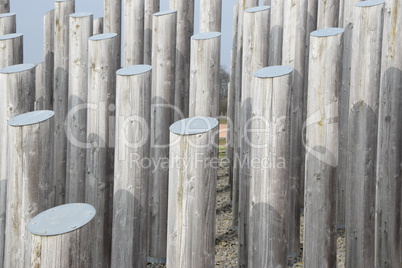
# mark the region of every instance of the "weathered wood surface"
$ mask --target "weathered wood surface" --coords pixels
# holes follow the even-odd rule
[[[150,65],[152,62],[152,26],[153,14],[158,12],[160,8],[160,0],[146,0],[145,2],[144,27],[144,64],[146,64]]]
[[[249,215],[250,185],[250,176],[251,162],[250,155],[251,145],[249,141],[249,122],[253,115],[252,108],[252,103],[254,96],[254,89],[251,83],[254,71],[262,68],[268,66],[268,62],[270,27],[270,6],[260,6],[251,8],[245,10],[243,16],[243,41],[241,90],[239,119],[240,129],[240,134],[239,138],[240,146],[239,185],[238,227],[239,251],[239,255],[245,261],[243,265],[247,266],[248,252],[248,245],[250,238],[248,233]]]
[[[0,13],[9,13],[10,11],[10,0],[1,0],[0,3]]]
[[[216,188],[218,156],[218,119],[202,117],[193,117],[176,122],[171,127],[170,141],[172,141],[170,149],[169,192],[168,235],[167,260],[167,267],[185,268],[189,267],[198,268],[215,268],[215,246]]]
[[[269,4],[268,4],[266,0],[266,4],[271,6],[270,15],[270,30],[269,51],[269,66],[278,65],[282,64],[282,48],[283,34],[284,12],[284,0],[271,0]]]
[[[6,241],[4,267],[30,267],[31,261],[31,238],[26,228],[28,221],[40,212],[54,206],[54,194],[52,182],[53,177],[52,166],[52,131],[53,123],[51,118],[55,113],[52,111],[35,111],[28,114],[22,114],[9,120],[8,133],[8,150],[7,154],[8,164],[7,212],[6,223]],[[33,93],[34,75],[34,71],[32,67],[27,67],[30,69],[23,71],[21,70],[19,74],[25,76],[25,79],[30,78],[26,88],[14,87],[15,92],[11,93],[12,89],[8,92],[9,98],[14,100],[6,106],[20,102],[19,105],[23,106],[29,104],[32,108],[33,102],[33,97],[23,98],[20,97],[30,89]],[[23,120],[19,118],[26,116]]]
[[[317,29],[333,27],[337,27],[339,22],[339,7],[340,1],[338,0],[320,0],[322,1],[318,1],[317,24]]]
[[[198,116],[202,116],[215,117],[219,116],[219,106],[220,84],[219,78],[220,70],[220,57],[221,37],[221,33],[217,32],[205,32],[191,36],[191,50],[190,73],[190,78],[189,101],[190,102],[189,113],[189,117]]]
[[[253,82],[254,94],[260,97],[252,99],[252,112],[254,116],[249,128],[253,130],[250,134],[252,167],[250,171],[250,197],[249,204],[250,214],[248,256],[248,267],[287,267],[287,209],[288,181],[290,169],[289,163],[290,153],[290,130],[291,112],[292,68],[288,66],[273,66],[258,70],[254,73]]]
[[[168,195],[169,169],[168,170],[169,149],[169,127],[173,122],[173,115],[174,93],[175,87],[176,31],[177,11],[165,11],[154,14],[153,19],[153,23],[152,80],[151,115],[151,159],[153,163],[149,183],[149,193],[150,197],[149,206],[150,211],[149,228],[149,256],[151,262],[166,263],[167,231]]]
[[[118,51],[118,37],[116,33],[104,33],[106,34],[96,35],[89,38],[88,51],[88,99],[87,122],[87,144],[89,148],[86,155],[86,166],[87,172],[85,182],[85,202],[94,206],[97,212],[95,219],[95,227],[90,230],[88,239],[94,236],[95,242],[92,251],[93,262],[95,266],[104,267],[110,267],[111,250],[113,195],[113,179],[115,128],[114,124],[115,106],[116,77],[115,73],[118,67],[117,57]]]
[[[384,1],[371,0],[360,2],[354,6],[354,21],[353,32],[359,34],[353,34],[352,48],[349,112],[348,151],[348,164],[346,176],[345,213],[346,231],[346,267],[372,267],[375,259],[375,213],[376,171],[379,93],[381,72],[381,59],[383,24]]]
[[[221,32],[222,10],[222,0],[200,0],[200,18],[199,16],[200,24],[200,33],[207,32]]]
[[[86,105],[88,99],[88,38],[92,36],[93,30],[93,14],[87,12],[83,13],[75,13],[70,15],[69,26],[69,67],[68,100],[68,114],[66,118],[67,136],[68,141],[67,145],[66,172],[66,203],[85,202],[86,153],[87,148],[86,143],[87,114]]]
[[[385,5],[384,18],[384,31],[382,45],[381,80],[379,105],[378,138],[376,177],[376,190],[375,241],[375,266],[388,268],[397,267],[402,263],[401,242],[401,177],[402,157],[400,148],[402,148],[402,115],[401,111],[402,99],[401,91],[402,79],[402,53],[400,45],[402,41],[402,1],[387,1]]]
[[[333,119],[338,118],[338,102],[341,89],[343,31],[341,28],[324,28],[311,33],[310,42],[310,55],[307,104],[306,137],[305,189],[304,230],[303,254],[305,267],[336,267],[336,214],[337,182],[336,171],[338,151],[338,126]]]
[[[122,17],[121,19],[122,13],[122,0],[104,0],[104,12],[103,27],[103,31],[98,34],[107,33],[116,33],[118,36],[118,46],[117,44],[118,49],[117,54],[118,52],[118,59],[117,57],[118,67],[122,66],[121,65],[121,54],[122,32]]]
[[[144,22],[145,4],[145,0],[124,0],[124,31],[123,42],[124,50],[123,67],[138,64],[142,64],[144,60]]]
[[[146,267],[147,263],[148,249],[147,251],[149,207],[148,198],[149,169],[143,165],[143,160],[150,158],[150,144],[149,135],[151,95],[152,67],[148,65],[136,65],[123,68],[117,71],[116,86],[116,134],[114,188],[113,202],[114,206],[113,211],[112,262],[111,267]]]
[[[104,23],[104,19],[103,17],[99,17],[93,20],[93,35],[103,34],[104,32],[103,33]]]
[[[14,13],[3,13],[5,14],[0,14],[0,36],[3,35],[14,33],[16,33],[16,14]]]
[[[1,36],[0,37],[0,68],[4,68],[10,66],[23,63],[23,35],[19,33],[12,33],[14,34],[9,34]]]

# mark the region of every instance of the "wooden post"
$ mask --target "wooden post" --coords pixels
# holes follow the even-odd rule
[[[352,44],[353,49],[351,74],[349,113],[348,158],[346,189],[346,240],[346,267],[368,267],[374,265],[375,247],[375,220],[376,166],[378,122],[378,115],[382,42],[384,1],[374,0],[360,2],[354,6],[354,32]]]
[[[87,146],[89,146],[86,156],[86,168],[87,172],[85,182],[85,202],[94,206],[97,212],[95,218],[96,226],[88,233],[89,237],[95,237],[95,243],[92,254],[94,266],[109,267],[111,259],[112,211],[113,207],[112,197],[113,195],[113,168],[115,131],[114,124],[116,79],[115,74],[118,64],[117,59],[118,49],[118,35],[115,33],[104,33],[106,34],[96,35],[89,38],[88,49],[88,99],[87,122]]]
[[[402,157],[400,149],[402,145],[402,121],[400,109],[402,102],[402,97],[400,87],[402,83],[402,58],[401,49],[399,45],[402,41],[401,35],[402,29],[402,2],[394,1],[387,1],[385,6],[384,19],[384,31],[382,47],[381,84],[380,90],[378,132],[378,139],[376,181],[377,186],[376,190],[375,243],[375,266],[380,267],[398,267],[401,263],[402,254],[400,250],[402,243],[400,234],[401,222],[401,169]]]
[[[305,267],[317,267],[321,266],[336,267],[336,213],[337,183],[336,172],[338,149],[337,139],[338,135],[338,128],[334,120],[338,115],[338,101],[341,88],[342,60],[343,28],[324,28],[311,33],[310,46],[309,81],[307,105],[306,138],[305,146],[307,150],[305,174],[305,202],[304,225],[304,243],[303,250]]]
[[[148,214],[148,196],[149,168],[144,167],[144,161],[150,160],[149,134],[151,94],[151,84],[152,80],[151,71],[152,67],[148,65],[136,65],[117,70],[116,117],[116,131],[115,166],[113,208],[112,267],[146,267],[148,252],[147,248]]]
[[[0,13],[9,13],[10,11],[10,0],[1,0],[0,3]]]
[[[124,37],[124,56],[123,65],[124,67],[137,64],[142,64],[144,60],[144,20],[145,4],[145,0],[124,0]]]
[[[188,267],[199,268],[210,268],[215,267],[215,211],[217,170],[218,162],[218,119],[203,117],[193,117],[176,122],[170,128],[170,135],[171,145],[170,150],[169,195],[168,230],[167,267],[183,268]]]
[[[18,64],[22,64],[23,60],[23,35],[19,33],[15,33],[13,34],[9,34],[1,36],[0,37],[0,68],[4,68],[10,66]]]
[[[304,181],[304,175],[302,172],[302,166],[304,155],[304,150],[302,146],[302,139],[303,135],[302,130],[303,123],[304,97],[304,87],[306,40],[306,32],[307,0],[296,1],[290,0],[285,0],[284,5],[284,18],[292,18],[290,19],[284,19],[283,43],[282,58],[282,64],[291,66],[295,70],[292,72],[294,85],[292,93],[292,103],[290,153],[289,196],[288,205],[288,238],[289,240],[288,255],[293,258],[299,256],[300,212],[300,196],[302,196]]]
[[[291,131],[290,127],[291,113],[292,68],[288,66],[271,66],[254,72],[253,83],[254,93],[258,98],[252,98],[252,111],[254,116],[250,123],[250,154],[252,166],[250,170],[250,214],[248,256],[248,267],[286,267],[287,261],[287,215],[286,208],[288,189],[290,146],[289,140]]]
[[[152,26],[153,14],[159,11],[160,7],[160,0],[147,0],[145,1],[144,28],[144,64],[146,64],[150,65],[152,62]]]
[[[221,32],[222,8],[222,0],[200,0],[200,33],[207,32]]]
[[[282,64],[282,41],[283,37],[284,9],[284,0],[272,0],[270,5],[271,5],[270,26],[270,30],[269,53],[269,66],[278,65]]]
[[[76,203],[71,203],[52,208],[42,212],[29,221],[27,228],[31,235],[27,236],[31,239],[31,250],[30,254],[32,267],[40,267],[44,268],[51,267],[92,267],[91,263],[85,257],[89,249],[81,245],[82,235],[85,231],[93,226],[93,219],[96,213],[94,207],[88,204]]]
[[[317,23],[317,27],[318,29],[331,27],[337,27],[339,22],[339,0],[331,0],[329,1],[318,1]]]
[[[8,163],[7,207],[6,226],[6,241],[4,267],[29,267],[31,263],[31,259],[30,250],[31,242],[26,228],[28,221],[41,211],[54,206],[54,195],[52,181],[53,177],[52,166],[52,134],[51,130],[53,122],[50,118],[54,115],[54,111],[35,111],[16,116],[8,121],[8,151],[7,155]],[[15,87],[16,92],[8,92],[10,98],[22,98],[13,94],[17,93],[23,93]],[[28,71],[32,79],[33,83],[34,76],[33,71]],[[29,104],[33,105],[33,99],[32,97]]]
[[[69,28],[69,72],[68,95],[68,114],[66,119],[67,135],[68,142],[67,147],[66,203],[85,202],[86,151],[87,149],[86,144],[87,112],[86,108],[88,91],[88,38],[92,37],[93,27],[93,13],[75,13],[70,15]]]
[[[195,0],[181,1],[183,0],[169,0],[169,9],[177,11],[176,46],[176,52],[175,67],[176,71],[175,78],[175,86],[174,107],[178,110],[174,115],[174,121],[189,117],[189,88],[190,66],[190,57],[191,37],[194,31],[194,4]]]
[[[252,117],[252,102],[254,97],[258,97],[253,93],[254,91],[250,81],[253,79],[253,72],[268,65],[269,40],[270,6],[258,6],[260,7],[249,8],[244,11],[243,32],[243,51],[242,68],[241,103],[239,116],[240,128],[240,157],[241,163],[239,166],[239,217],[238,221],[239,257],[239,263],[248,268],[247,260],[249,236],[248,232],[249,216],[250,182],[250,166],[251,162],[250,155],[250,146],[248,134],[249,121]]]
[[[189,99],[190,103],[189,112],[190,117],[201,115],[200,116],[216,117],[219,116],[219,105],[220,83],[219,79],[220,67],[220,57],[221,33],[215,32],[206,32],[192,36],[191,41],[190,81]]]
[[[74,2],[71,1],[55,0],[54,25],[54,68],[53,105],[55,113],[54,144],[54,179],[56,190],[56,206],[65,203],[66,171],[67,149],[67,139],[65,131],[65,121],[68,111],[68,89],[69,47],[69,15],[74,13]]]
[[[16,33],[16,14],[14,13],[3,13],[5,14],[0,14],[0,36],[3,35],[14,33]]]
[[[153,38],[152,64],[153,68],[152,75],[151,124],[151,161],[158,164],[152,167],[149,184],[150,205],[149,234],[149,262],[158,263],[166,263],[167,231],[168,193],[169,170],[167,164],[169,157],[169,127],[173,122],[173,112],[175,80],[175,70],[176,48],[175,50],[177,11],[166,11],[153,14]]]
[[[93,35],[103,34],[101,33],[103,33],[104,23],[104,19],[103,17],[99,17],[95,19],[94,18],[93,25]]]
[[[118,67],[121,66],[121,52],[122,32],[121,28],[122,22],[121,16],[122,10],[122,0],[104,0],[104,12],[103,27],[103,31],[98,34],[107,33],[116,33],[118,36],[118,46],[117,44],[118,52],[117,50],[118,55],[117,59]],[[95,36],[95,31],[94,34]]]

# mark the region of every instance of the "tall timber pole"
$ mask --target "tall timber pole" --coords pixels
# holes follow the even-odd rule
[[[148,64],[148,65],[152,63],[152,26],[153,14],[158,12],[160,8],[160,0],[146,0],[145,2],[144,27],[144,64]]]
[[[10,0],[1,0],[0,3],[0,13],[9,13],[10,11]]]
[[[145,4],[145,0],[124,0],[124,35],[123,39],[124,51],[123,66],[126,67],[132,65],[138,64],[142,64],[144,60],[144,20]]]
[[[221,32],[222,10],[222,0],[200,0],[200,33],[207,32]]]
[[[104,0],[104,10],[103,27],[103,31],[93,34],[112,33],[116,33],[118,36],[118,46],[117,44],[118,49],[117,54],[118,54],[117,59],[119,66],[121,65],[121,51],[122,35],[122,31],[121,27],[122,23],[122,1],[126,0]]]
[[[280,65],[282,62],[282,48],[283,34],[284,12],[284,0],[272,0],[270,6],[271,6],[270,23],[270,30],[269,53],[269,66],[276,65]]]
[[[104,19],[103,17],[99,17],[93,20],[93,35],[103,34],[101,33],[103,33],[104,23]]]
[[[23,63],[23,35],[19,33],[15,33],[11,34],[7,34],[2,36],[0,36],[0,68],[4,68],[10,66]]]
[[[0,14],[0,35],[5,35],[7,34],[16,33],[16,14],[14,13],[3,13],[5,14]]]

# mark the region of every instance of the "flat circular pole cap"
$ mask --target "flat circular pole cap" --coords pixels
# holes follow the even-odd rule
[[[324,37],[335,36],[344,33],[344,29],[342,28],[324,28],[311,32],[311,34],[310,35],[314,37]]]
[[[366,1],[362,1],[355,4],[356,7],[370,7],[378,5],[385,4],[385,1],[383,0],[368,0]]]
[[[40,236],[52,236],[64,234],[78,229],[82,227],[92,220],[95,216],[96,212],[95,208],[91,205],[83,203],[71,203],[52,208],[45,211],[39,214],[29,221],[27,228],[32,234]]]
[[[28,71],[29,70],[31,70],[36,67],[35,66],[34,64],[16,64],[18,65],[13,65],[6,67],[2,69],[0,69],[0,73],[7,74],[11,74]]]
[[[153,69],[152,68],[150,65],[132,65],[119,69],[116,73],[117,75],[124,76],[128,76],[137,75],[148,72]]]
[[[54,116],[54,111],[46,110],[42,110],[38,111],[35,111],[22,114],[14,117],[8,121],[8,124],[15,127],[20,126],[24,126],[36,124],[47,120]]]
[[[170,126],[170,131],[175,134],[180,135],[192,135],[201,134],[209,131],[213,129],[218,126],[219,122],[217,119],[209,117],[197,116],[181,120],[176,122]]]
[[[115,33],[102,33],[104,34],[100,34],[92,36],[87,40],[94,41],[98,41],[102,40],[109,39],[116,37],[118,35]]]
[[[293,70],[293,68],[289,66],[270,66],[258,70],[254,72],[254,76],[260,78],[273,78],[282,76],[290,74]]]

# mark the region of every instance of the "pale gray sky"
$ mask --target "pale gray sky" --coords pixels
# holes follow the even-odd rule
[[[30,1],[24,0],[10,0],[11,12],[17,13],[17,32],[24,34],[24,63],[38,63],[42,61],[43,57],[43,15],[54,7],[54,2],[50,0]],[[230,60],[230,52],[232,44],[233,7],[236,0],[223,0],[222,25],[222,39],[221,64],[225,66],[227,70],[229,70]],[[76,12],[92,12],[95,18],[103,16],[103,0],[76,0]],[[195,17],[195,33],[199,32],[198,20],[199,7],[199,0],[196,0]],[[169,0],[161,0],[161,10],[167,10],[168,6]]]

